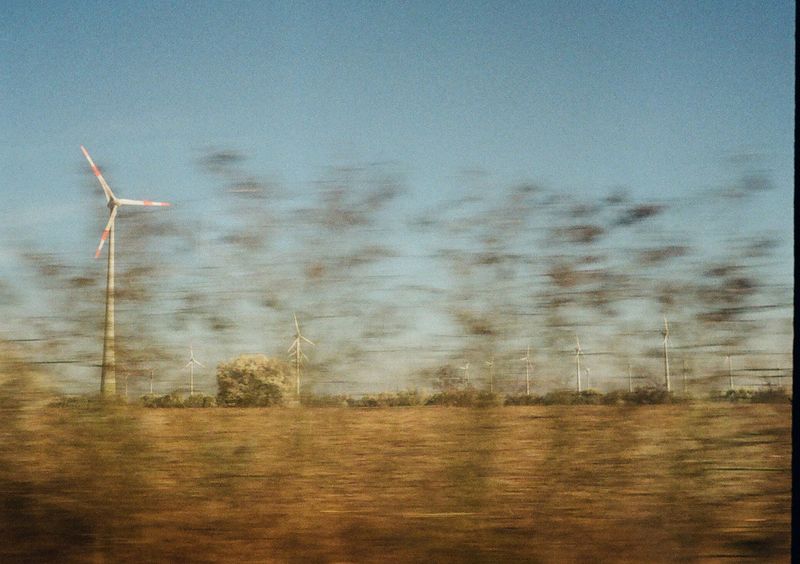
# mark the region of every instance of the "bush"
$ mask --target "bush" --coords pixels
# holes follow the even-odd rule
[[[504,401],[504,405],[509,406],[542,405],[542,397],[536,395],[516,394],[514,395],[507,395]]]
[[[65,408],[85,409],[92,408],[100,408],[111,405],[123,405],[126,403],[123,397],[115,395],[116,396],[105,397],[98,394],[83,394],[85,395],[69,396],[71,395],[58,396],[48,403],[48,407]]]
[[[674,398],[670,392],[660,388],[639,388],[631,392],[625,393],[626,403],[636,405],[651,405],[672,403]]]
[[[349,398],[345,395],[318,395],[310,394],[301,396],[301,405],[308,407],[347,407]]]
[[[161,396],[151,394],[143,395],[140,401],[144,407],[155,408],[180,408],[184,407],[184,401],[181,395],[178,391],[173,391],[168,394]]]
[[[292,385],[291,370],[289,365],[284,361],[267,357],[263,355],[243,355],[226,363],[221,363],[217,369],[217,381],[218,385],[217,404],[224,406],[268,406],[283,405],[291,395]]]
[[[436,405],[441,406],[464,407],[492,407],[501,405],[502,401],[499,395],[488,391],[479,391],[471,388],[464,390],[453,390],[440,392],[428,397],[424,404],[430,406]]]
[[[424,396],[416,390],[409,390],[393,393],[382,393],[371,395],[365,395],[359,398],[347,398],[346,402],[349,407],[406,407],[423,405],[425,401]]]
[[[216,399],[214,396],[210,396],[199,394],[197,395],[191,395],[187,397],[183,400],[183,406],[193,408],[202,408],[217,407]]]
[[[718,390],[711,393],[709,397],[710,401],[726,401],[734,403],[740,402],[755,403],[780,403],[791,402],[791,397],[783,388],[767,388],[760,390],[744,389],[720,391]]]

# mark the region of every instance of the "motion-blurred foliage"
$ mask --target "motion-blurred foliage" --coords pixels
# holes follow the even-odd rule
[[[261,355],[242,355],[232,360],[219,364],[217,368],[217,384],[218,388],[217,401],[219,405],[229,407],[282,405],[288,400],[292,389],[291,368],[286,362]]]

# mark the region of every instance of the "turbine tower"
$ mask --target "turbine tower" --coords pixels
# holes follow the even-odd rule
[[[664,360],[665,378],[665,384],[667,392],[671,392],[670,372],[668,350],[668,344],[671,342],[669,336],[669,329],[668,322],[666,316],[664,316],[664,329],[662,333],[663,337]]]
[[[189,368],[190,374],[190,396],[193,396],[193,380],[194,382],[193,376],[194,366],[196,365],[200,367],[205,368],[205,366],[196,360],[193,354],[193,347],[194,346],[190,345],[190,359],[188,363],[183,368]]]
[[[464,366],[460,367],[459,369],[464,371],[464,378],[465,388],[469,386],[469,375],[468,371],[470,366],[470,362],[466,362]]]
[[[308,361],[308,357],[301,351],[301,343],[304,341],[313,346],[314,343],[301,334],[296,314],[293,314],[296,328],[295,338],[292,344],[288,350],[290,356],[294,356],[296,372],[296,393],[299,400],[300,394],[300,385],[301,365],[304,358]]]
[[[530,357],[530,346],[528,346],[527,351],[525,356],[518,360],[526,362],[526,395],[529,396],[530,394],[530,373],[533,367],[532,361]]]
[[[631,363],[628,363],[628,385],[629,383],[628,389],[629,393],[633,393],[632,374]]]
[[[146,200],[133,200],[117,198],[112,191],[98,168],[93,161],[85,147],[81,146],[81,150],[89,163],[103,190],[109,210],[109,219],[103,231],[100,242],[95,253],[95,259],[99,256],[105,241],[108,240],[107,284],[102,368],[101,375],[101,395],[107,398],[116,394],[115,370],[116,365],[115,360],[114,299],[115,290],[114,278],[115,243],[114,238],[115,220],[119,207],[124,205],[147,206],[169,206],[169,203]]]
[[[580,394],[581,390],[581,358],[583,354],[577,334],[576,335],[576,346],[575,350],[576,370],[577,390]]]
[[[730,355],[726,355],[726,362],[728,370],[729,384],[729,389],[732,390],[734,389],[732,369],[732,360]]]
[[[493,393],[494,383],[494,356],[492,355],[489,361],[484,362],[489,369],[490,383],[490,393]]]

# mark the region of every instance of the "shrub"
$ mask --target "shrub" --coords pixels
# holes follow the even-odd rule
[[[720,391],[713,391],[708,398],[712,401],[726,401],[734,403],[740,402],[757,403],[780,403],[791,402],[791,396],[787,394],[785,390],[781,388],[768,388],[761,390],[744,389]]]
[[[183,402],[184,407],[202,408],[215,407],[217,405],[215,396],[210,396],[199,394],[197,395],[191,395],[185,398]]]
[[[92,408],[100,408],[111,405],[123,405],[126,403],[124,398],[120,396],[116,396],[105,397],[98,394],[86,394],[82,395],[70,395],[58,396],[48,403],[48,407],[85,409]]]
[[[218,385],[217,404],[224,406],[266,406],[283,405],[290,396],[292,387],[291,370],[286,362],[261,355],[243,355],[226,363],[221,363],[217,369],[217,381]]]
[[[650,405],[671,403],[673,400],[673,396],[664,389],[658,388],[637,388],[635,391],[626,393],[626,403],[637,405]]]
[[[472,388],[462,390],[452,390],[439,392],[427,398],[424,404],[429,406],[433,405],[459,407],[491,407],[501,405],[501,398],[493,392],[485,391],[479,391]]]
[[[507,395],[504,400],[504,405],[509,406],[538,405],[542,405],[542,397],[537,395],[517,394],[512,395]]]
[[[308,395],[303,395],[300,402],[302,406],[311,407],[347,407],[349,398],[345,395],[318,395],[310,394]]]
[[[180,408],[184,407],[184,401],[179,392],[177,391],[173,391],[168,394],[161,396],[150,394],[141,397],[140,400],[144,407],[155,408]]]

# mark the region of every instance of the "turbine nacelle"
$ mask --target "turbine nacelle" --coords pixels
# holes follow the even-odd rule
[[[85,147],[81,146],[82,151],[90,165],[102,188],[107,201],[107,206],[110,211],[110,215],[109,220],[101,235],[101,239],[95,254],[95,258],[99,257],[101,251],[113,227],[118,208],[124,205],[149,206],[167,207],[171,204],[164,202],[159,202],[148,200],[133,200],[121,198],[117,198],[104,178],[99,168],[94,162]]]

